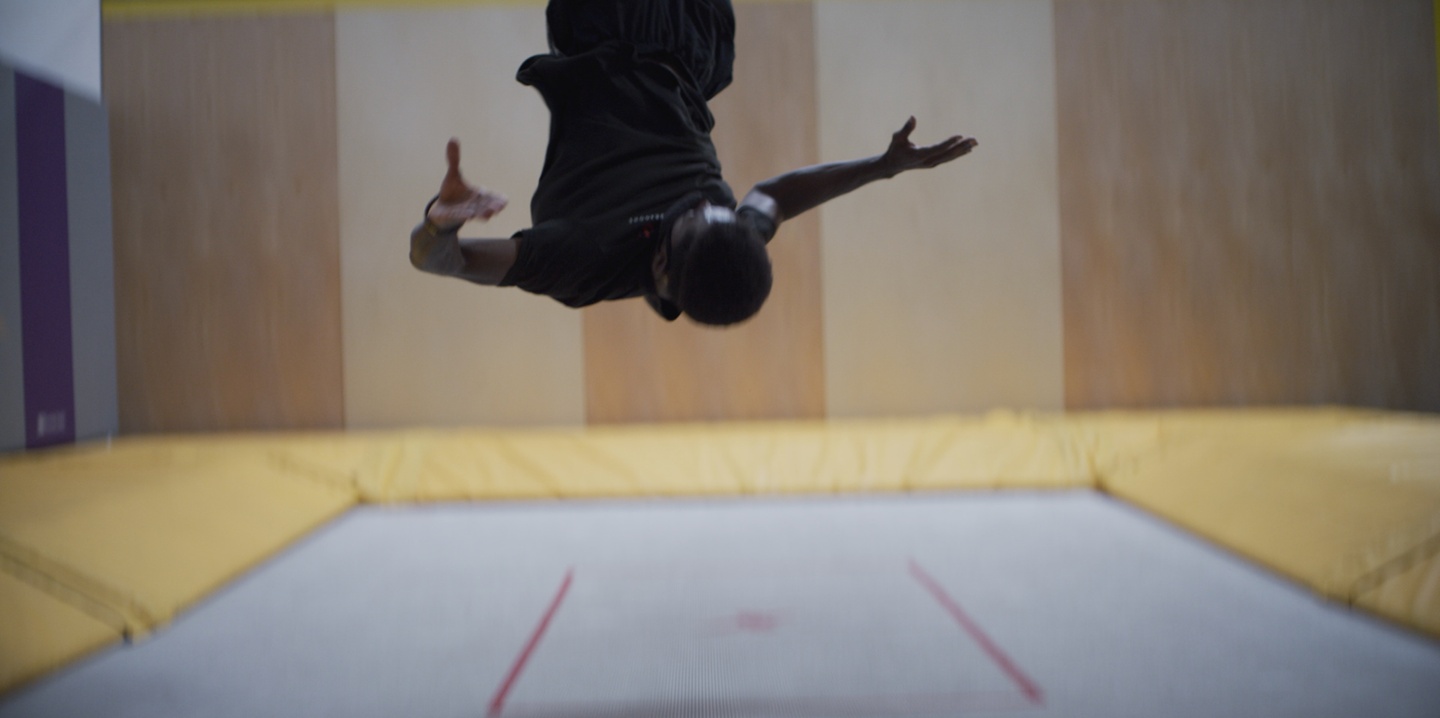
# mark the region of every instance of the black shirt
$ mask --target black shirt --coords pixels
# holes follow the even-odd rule
[[[602,301],[642,296],[666,319],[675,319],[680,310],[655,296],[651,258],[677,215],[705,199],[718,206],[735,207],[733,192],[723,179],[710,134],[714,122],[703,95],[659,56],[643,56],[629,45],[611,41],[574,56],[540,55],[525,60],[516,79],[539,90],[551,112],[550,139],[539,183],[531,202],[532,228],[520,231],[516,262],[499,284],[549,296],[573,308]],[[755,223],[767,241],[775,226],[757,212],[742,211],[741,220]]]

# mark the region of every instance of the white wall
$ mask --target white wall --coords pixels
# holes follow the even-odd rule
[[[0,59],[25,73],[61,86],[77,94],[99,102],[102,96],[101,77],[101,15],[100,0],[0,0]]]

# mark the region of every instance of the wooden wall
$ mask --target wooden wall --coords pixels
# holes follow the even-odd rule
[[[1440,410],[1440,147],[1431,2],[1197,0],[1183,3],[1074,0],[1056,4],[1067,407],[1074,408],[1336,403],[1414,409]]]
[[[334,23],[328,15],[224,17],[107,21],[104,26],[103,79],[111,121],[120,424],[123,432],[307,428],[339,426],[342,415],[334,80]]]
[[[514,81],[515,70],[525,57],[546,50],[545,23],[539,6],[470,6],[342,12],[335,17],[339,154],[346,423],[350,428],[479,424],[497,425],[580,424],[585,420],[581,315],[547,298],[418,273],[408,262],[408,238],[445,171],[444,148],[449,137],[461,140],[463,172],[470,181],[507,193],[512,205],[487,224],[467,225],[466,236],[506,237],[529,224],[529,194],[537,182],[548,136],[548,113],[537,92]]]
[[[1349,0],[874,0],[738,3],[738,81],[715,102],[717,147],[737,195],[758,180],[800,165],[876,153],[908,114],[918,115],[921,142],[959,131],[981,138],[978,153],[950,167],[882,183],[784,226],[773,247],[777,281],[772,301],[751,324],[723,332],[661,322],[637,301],[577,311],[516,291],[481,288],[415,273],[405,261],[405,238],[443,170],[443,141],[459,135],[471,178],[510,194],[512,209],[472,233],[503,237],[528,223],[526,208],[544,150],[546,114],[537,94],[512,82],[517,64],[544,47],[541,2],[382,6],[336,2],[331,11],[247,12],[122,12],[124,0],[106,2],[103,79],[112,120],[121,419],[125,432],[481,424],[516,425],[881,415],[1017,409],[1344,403],[1440,411],[1440,149],[1433,2]]]
[[[822,418],[825,414],[819,247],[819,212],[812,212],[786,224],[771,246],[775,282],[770,299],[755,319],[737,327],[716,331],[682,319],[672,324],[657,321],[652,310],[640,302],[609,303],[584,309],[586,415],[589,422],[669,421],[780,418]],[[737,10],[737,57],[734,82],[712,103],[717,125],[714,138],[727,179],[738,198],[757,182],[778,174],[818,162],[813,11],[807,3],[738,5]]]
[[[1063,409],[1058,203],[1055,188],[1056,144],[1052,12],[1049,0],[983,0],[920,2],[818,2],[821,155],[835,159],[879,153],[909,115],[917,116],[916,143],[933,143],[959,132],[979,138],[978,150],[952,164],[884,181],[821,207],[827,404],[833,417],[987,411],[999,407],[1024,410]]]

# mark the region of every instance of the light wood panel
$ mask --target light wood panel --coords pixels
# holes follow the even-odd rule
[[[467,237],[506,237],[530,224],[529,202],[545,156],[549,115],[538,92],[515,81],[515,71],[526,56],[547,51],[543,7],[479,7],[341,11],[337,17],[337,85],[347,426],[354,428],[429,425],[577,425],[584,422],[580,313],[550,299],[511,288],[499,289],[418,272],[408,262],[408,237],[444,174],[444,144],[452,135],[460,141],[466,179],[507,194],[511,206],[487,224],[469,223],[461,233]]]
[[[1140,3],[1078,0],[1056,3],[1067,407],[1339,403],[1440,410],[1440,157],[1431,2],[1368,2],[1361,0],[1209,0],[1181,3]]]
[[[104,79],[111,120],[120,424],[123,432],[339,427],[343,419],[337,222],[333,19],[328,15],[157,20],[107,20],[104,26]]]
[[[1062,356],[1052,13],[1049,0],[886,0],[882,2],[824,2],[816,4],[821,150],[827,160],[873,155],[885,149],[892,134],[912,113],[918,120],[914,141],[932,144],[958,132],[978,138],[978,149],[952,164],[879,182],[822,208],[827,400],[831,417],[908,415],[1013,408],[1053,410],[1063,405]]]
[[[817,212],[784,224],[770,246],[776,282],[766,305],[756,317],[739,327],[720,330],[701,327],[685,319],[666,324],[640,300],[601,304],[584,310],[586,416],[591,423],[820,417],[825,411],[820,308],[819,229]],[[810,3],[737,5],[737,57],[734,83],[711,103],[717,122],[714,138],[726,176],[739,199],[754,183],[780,173],[817,162],[813,17]]]

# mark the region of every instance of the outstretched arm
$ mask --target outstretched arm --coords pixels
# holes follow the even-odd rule
[[[768,214],[778,223],[792,218],[819,205],[880,179],[887,179],[907,170],[933,167],[952,161],[972,151],[979,143],[974,139],[957,135],[937,144],[919,148],[908,139],[916,126],[915,117],[911,117],[902,128],[893,135],[888,149],[883,154],[863,159],[818,165],[797,170],[766,180],[756,185],[742,202]]]
[[[440,193],[427,208],[425,220],[411,232],[410,261],[416,269],[444,276],[450,276],[485,285],[496,285],[502,280],[515,261],[518,239],[462,239],[458,237],[458,229],[471,219],[488,220],[504,208],[508,202],[504,197],[467,184],[459,172],[459,143],[453,139],[447,145],[447,172],[442,182]]]

